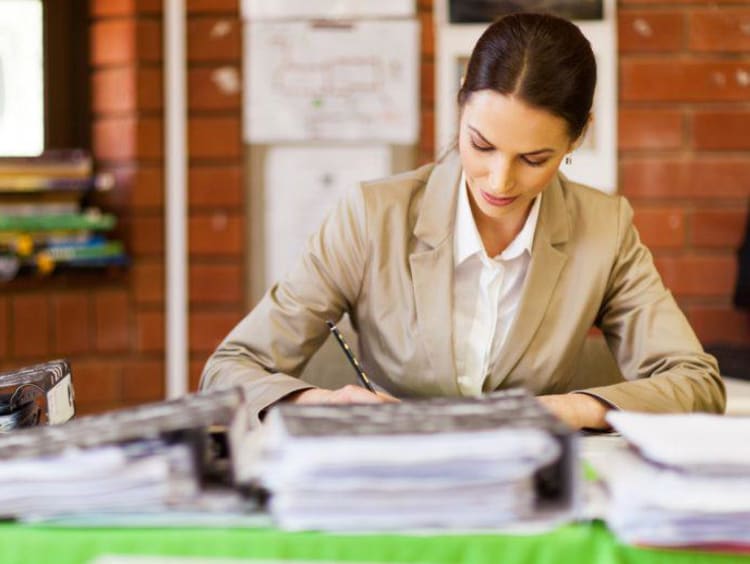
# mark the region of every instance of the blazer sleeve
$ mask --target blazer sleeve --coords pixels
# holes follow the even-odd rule
[[[286,278],[272,287],[252,311],[232,330],[207,361],[201,378],[200,389],[206,389],[241,385],[246,389],[253,417],[257,419],[261,411],[290,393],[314,387],[298,378],[304,367],[329,334],[325,320],[339,320],[345,311],[350,311],[361,289],[366,258],[366,225],[362,189],[357,189],[349,193],[328,216],[316,234],[309,238],[302,256]]]
[[[597,321],[626,381],[621,383],[581,390],[600,398],[620,409],[653,412],[688,412],[697,411],[723,413],[726,399],[724,386],[720,377],[716,360],[705,352],[684,315],[671,294],[664,286],[655,266],[650,252],[641,242],[632,221],[633,210],[624,198],[619,199],[617,248],[604,299]]]

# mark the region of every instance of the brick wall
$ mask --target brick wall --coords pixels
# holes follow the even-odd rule
[[[620,191],[631,199],[636,211],[635,221],[645,242],[651,247],[662,276],[677,298],[704,344],[725,343],[743,345],[750,344],[750,317],[732,308],[731,299],[737,270],[736,251],[742,240],[750,190],[750,8],[746,2],[709,2],[620,0],[618,23],[619,45],[619,123]]]

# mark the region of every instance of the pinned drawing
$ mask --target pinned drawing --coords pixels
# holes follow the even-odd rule
[[[414,20],[398,21],[365,21],[353,23],[264,22],[249,24],[248,72],[244,73],[248,82],[245,91],[247,102],[245,137],[250,143],[271,143],[288,141],[331,140],[354,141],[361,140],[408,144],[416,141],[418,130],[418,25]]]

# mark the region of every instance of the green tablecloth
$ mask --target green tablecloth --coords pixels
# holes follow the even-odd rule
[[[622,563],[645,564],[750,562],[750,557],[706,552],[644,549],[621,545],[602,524],[567,526],[547,534],[528,536],[486,535],[337,535],[317,533],[289,533],[271,529],[128,529],[58,528],[7,523],[0,525],[0,564],[54,563],[59,564],[87,562],[98,555],[107,554],[192,556],[356,562],[390,562],[431,564],[505,564],[522,563],[545,564]]]

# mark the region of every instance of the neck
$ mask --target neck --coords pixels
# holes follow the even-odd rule
[[[500,218],[494,218],[484,215],[470,197],[471,210],[481,239],[485,250],[489,257],[493,257],[503,252],[522,230],[528,217],[533,204],[533,200],[528,203],[523,210],[519,213]]]

